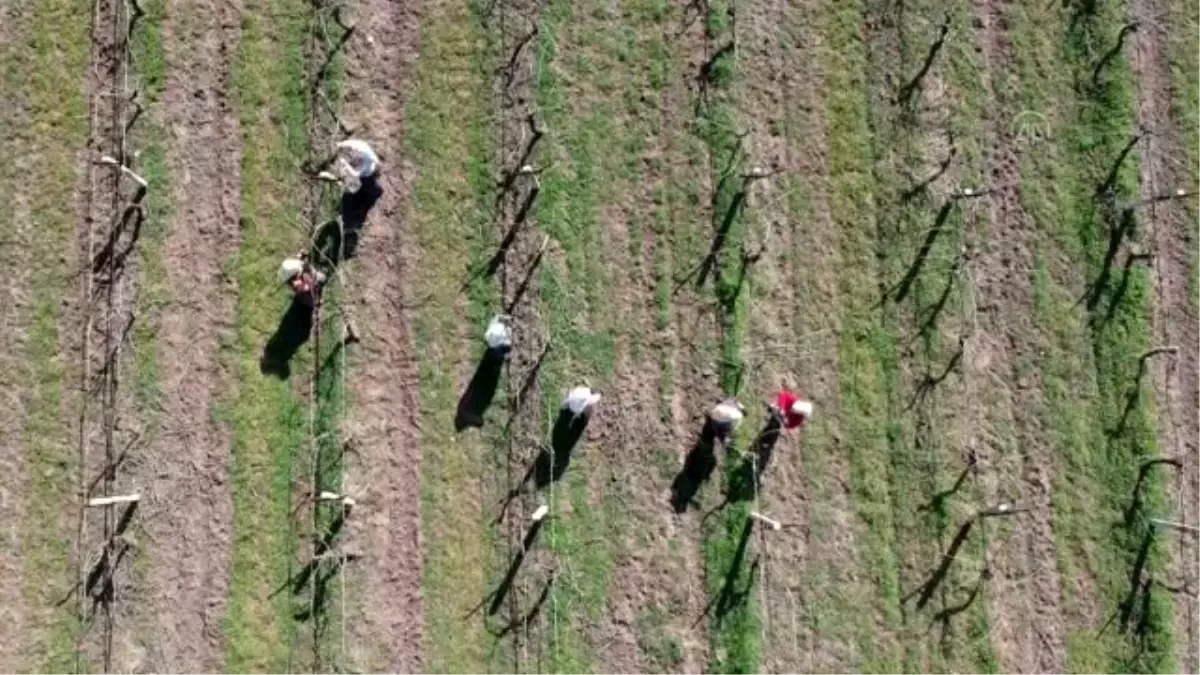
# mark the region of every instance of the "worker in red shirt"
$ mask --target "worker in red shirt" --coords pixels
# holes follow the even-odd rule
[[[773,413],[780,418],[786,430],[801,428],[807,422],[813,411],[813,404],[796,393],[782,388],[776,396],[771,406]]]

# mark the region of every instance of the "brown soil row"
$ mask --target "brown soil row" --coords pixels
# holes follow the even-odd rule
[[[130,466],[131,481],[144,493],[144,554],[148,562],[141,602],[144,625],[155,627],[145,649],[128,654],[124,668],[192,672],[220,670],[226,656],[220,625],[227,601],[232,543],[231,429],[216,419],[215,406],[231,392],[232,380],[219,358],[220,345],[233,333],[236,291],[221,265],[238,251],[241,178],[240,130],[232,101],[231,71],[239,39],[240,3],[211,0],[168,0],[161,29],[166,63],[166,78],[160,108],[152,113],[164,129],[172,211],[162,250],[167,299],[160,314],[142,318],[155,324],[160,397],[159,425]]]
[[[678,468],[682,472],[689,452],[697,443],[709,406],[722,397],[715,364],[720,347],[711,285],[697,290],[693,281],[681,277],[702,261],[680,257],[681,243],[690,228],[699,233],[702,248],[707,252],[713,219],[711,194],[715,188],[707,161],[697,166],[687,157],[691,120],[684,114],[665,139],[664,167],[672,167],[667,179],[680,184],[694,182],[699,186],[700,204],[693,206],[673,197],[669,202],[670,239],[660,242],[664,247],[674,243],[674,254],[665,255],[673,293],[670,301],[672,322],[663,339],[668,361],[673,367],[675,386],[671,394],[671,447],[678,452]],[[679,640],[683,649],[682,672],[694,673],[705,672],[710,663],[709,619],[702,614],[709,604],[709,587],[704,556],[703,511],[699,505],[718,502],[723,468],[719,457],[708,481],[698,486],[694,507],[672,517],[664,532],[676,544],[675,574],[681,585],[670,596],[679,607],[670,614],[669,632]],[[699,74],[719,45],[711,45],[705,31],[707,2],[682,7],[678,32],[670,36],[678,70],[663,102],[675,110],[695,109],[701,99]]]
[[[1012,126],[1017,109],[997,89],[997,80],[1015,71],[1016,64],[1010,32],[1015,8],[1004,0],[976,1],[973,11],[980,28],[988,97],[984,155],[986,187],[992,190],[986,236],[965,280],[974,284],[979,331],[973,341],[970,365],[978,376],[980,399],[987,407],[974,440],[985,493],[994,501],[1008,501],[1032,508],[1023,527],[1014,528],[1011,540],[993,542],[990,557],[992,572],[992,637],[1003,669],[1025,672],[1058,672],[1064,667],[1066,634],[1051,512],[1052,450],[1045,442],[1045,433],[1034,416],[1019,412],[1036,408],[1043,395],[1039,375],[1023,381],[1017,368],[1036,353],[1038,332],[1031,315],[1033,259],[1036,244],[1033,220],[1022,208],[1020,192],[1020,165],[1023,150]],[[1009,436],[1015,428],[1018,440],[1014,444]]]
[[[31,311],[30,266],[21,263],[22,254],[30,249],[34,232],[27,193],[7,173],[0,177],[0,194],[4,195],[4,211],[10,215],[9,241],[0,245],[0,266],[7,270],[0,300],[0,324],[5,327],[0,333],[0,388],[6,398],[0,409],[0,507],[5,515],[0,530],[0,576],[7,581],[0,586],[0,672],[17,672],[22,666],[24,636],[26,632],[26,611],[22,580],[21,525],[24,521],[25,481],[24,438],[25,414],[20,387],[32,381],[24,359]],[[27,124],[24,118],[28,105],[21,88],[5,78],[0,81],[0,151],[6,157],[21,157],[26,151],[19,130]],[[15,40],[25,27],[18,10],[23,3],[15,0],[4,0],[0,5],[0,59],[7,63],[22,47]]]
[[[816,401],[822,427],[835,437],[838,384],[836,330],[838,321],[837,240],[828,210],[822,61],[823,51],[816,28],[795,18],[796,8],[788,3],[766,0],[739,7],[739,109],[751,132],[747,142],[751,164],[780,173],[756,184],[746,205],[747,245],[753,250],[762,245],[764,255],[752,268],[755,297],[767,300],[774,311],[751,311],[746,360],[750,370],[743,404],[758,409],[775,388],[788,385]],[[766,672],[810,672],[853,668],[852,635],[819,635],[809,617],[816,594],[836,586],[849,597],[853,585],[848,579],[813,582],[837,566],[846,573],[858,568],[853,509],[846,494],[835,485],[829,489],[829,501],[815,502],[813,469],[806,461],[815,443],[810,431],[802,436],[780,438],[764,477],[758,508],[788,527],[782,534],[762,531],[755,545],[761,553],[761,602],[758,609],[764,630],[763,665]],[[844,453],[825,458],[826,475],[836,476],[840,485],[849,485],[849,466]],[[787,189],[804,189],[808,200],[805,214],[793,212]],[[821,509],[820,518],[843,523],[812,537],[813,509]],[[829,11],[812,2],[804,12]]]
[[[360,259],[348,268],[346,295],[363,340],[349,359],[347,376],[349,416],[346,433],[356,451],[346,456],[346,482],[361,505],[361,515],[350,518],[350,539],[365,561],[346,570],[352,586],[361,589],[361,605],[344,619],[354,642],[348,658],[361,669],[400,672],[419,672],[422,663],[421,526],[421,463],[417,355],[414,345],[412,284],[418,271],[418,254],[402,216],[409,211],[412,171],[403,161],[405,110],[414,80],[422,4],[368,0],[359,7],[353,20],[356,30],[347,47],[343,120],[376,149],[383,162],[380,181],[383,193],[369,217],[359,250]]]
[[[1190,294],[1196,245],[1195,211],[1189,209],[1195,198],[1150,203],[1141,214],[1153,244],[1154,345],[1176,345],[1181,349],[1175,358],[1155,360],[1153,371],[1158,413],[1160,453],[1181,459],[1183,465],[1165,481],[1175,520],[1195,527],[1198,522],[1197,501],[1200,496],[1200,445],[1200,400],[1197,365],[1197,311]],[[1140,23],[1132,41],[1130,54],[1138,90],[1136,124],[1150,131],[1139,146],[1142,200],[1173,194],[1177,188],[1195,190],[1188,182],[1187,155],[1179,121],[1173,118],[1168,31],[1174,29],[1169,4],[1161,0],[1142,0],[1131,3],[1130,18]],[[1197,642],[1197,614],[1194,599],[1183,595],[1176,597],[1175,634],[1180,672],[1196,672],[1200,665]],[[1181,535],[1177,544],[1170,547],[1173,562],[1165,583],[1195,591],[1199,572],[1194,540]]]
[[[670,392],[663,389],[663,363],[677,347],[670,327],[660,332],[656,324],[655,257],[671,261],[670,240],[657,234],[655,223],[672,182],[687,179],[672,172],[694,170],[680,154],[679,144],[689,121],[690,88],[703,53],[703,33],[695,28],[680,32],[679,27],[687,10],[680,7],[659,27],[647,24],[636,40],[662,39],[668,51],[667,74],[656,109],[644,106],[615,117],[618,138],[646,133],[644,124],[657,125],[661,132],[648,143],[638,165],[646,172],[621,178],[599,211],[601,256],[606,267],[617,357],[615,377],[603,406],[611,433],[605,433],[598,444],[603,466],[612,470],[591,475],[593,493],[608,491],[628,524],[617,543],[608,610],[594,640],[608,647],[596,655],[598,670],[614,672],[646,672],[665,668],[681,672],[700,672],[706,667],[703,623],[698,625],[706,600],[698,541],[683,534],[699,516],[694,514],[673,516],[668,483],[679,467],[673,460],[692,446],[699,426],[693,422],[700,410],[682,410],[687,418],[664,417],[664,397],[690,396],[686,383],[678,381]],[[631,17],[610,13],[599,30],[604,35],[619,35]],[[642,63],[633,63],[624,85],[649,89]],[[584,91],[572,97],[584,111],[600,102],[601,92]],[[641,228],[641,248],[631,251],[631,226]],[[616,68],[617,64],[605,60],[601,68]],[[664,465],[673,468],[669,475],[657,469]],[[674,261],[682,267],[691,261]]]

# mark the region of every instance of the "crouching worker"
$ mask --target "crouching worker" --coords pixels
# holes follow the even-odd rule
[[[768,406],[771,412],[782,424],[786,430],[798,429],[804,426],[813,413],[813,404],[799,395],[787,389],[783,389],[776,396],[773,402]]]
[[[512,340],[511,331],[505,321],[509,318],[504,315],[496,315],[489,324],[485,332],[484,338],[488,348],[489,356],[499,359],[505,358],[512,348]]]
[[[315,306],[322,288],[326,280],[326,275],[310,263],[305,253],[301,253],[283,260],[280,270],[280,275],[284,282],[291,290],[295,298],[309,306]]]
[[[709,422],[716,438],[720,440],[722,444],[728,444],[729,440],[744,418],[744,406],[734,399],[730,398],[722,401],[715,405],[708,414]]]
[[[570,390],[563,404],[563,409],[570,412],[573,418],[588,417],[601,398],[601,394],[597,391],[594,391],[586,386],[579,386]]]
[[[356,194],[366,185],[376,182],[380,162],[377,155],[367,142],[357,139],[347,139],[337,144],[332,171],[322,171],[318,177],[333,182],[340,182],[347,194]]]

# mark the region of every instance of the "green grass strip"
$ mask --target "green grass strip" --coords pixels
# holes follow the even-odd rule
[[[25,669],[33,671],[65,671],[75,669],[74,646],[78,626],[73,595],[64,603],[74,581],[72,542],[75,538],[78,466],[77,439],[71,410],[78,398],[76,374],[67,370],[60,355],[63,298],[71,295],[77,288],[64,264],[75,244],[77,219],[72,207],[78,176],[78,152],[85,144],[88,131],[86,92],[82,86],[89,62],[88,22],[77,19],[90,13],[87,3],[58,0],[42,0],[31,5],[28,24],[9,27],[13,36],[26,36],[28,43],[15,49],[5,63],[6,89],[24,89],[30,128],[24,136],[37,161],[17,189],[28,190],[32,236],[26,251],[32,307],[25,359],[29,385],[21,399],[25,414],[25,511],[20,533],[22,595],[27,609],[27,641]]]
[[[950,260],[962,239],[963,221],[960,211],[925,193],[906,200],[902,193],[910,187],[906,174],[923,175],[923,146],[927,132],[918,113],[923,93],[937,73],[928,73],[910,102],[898,106],[891,98],[896,87],[887,77],[888,72],[898,73],[903,82],[914,75],[926,53],[933,31],[921,31],[919,20],[936,15],[920,3],[889,19],[898,25],[869,40],[869,116],[875,159],[872,190],[876,214],[877,275],[890,290],[888,299],[868,312],[876,318],[860,317],[870,337],[881,380],[873,383],[869,397],[879,396],[886,400],[885,421],[876,421],[886,432],[887,450],[883,457],[861,452],[858,464],[866,475],[888,482],[886,500],[881,493],[868,494],[872,509],[881,506],[891,511],[891,517],[870,529],[876,564],[895,564],[897,569],[880,568],[885,578],[908,589],[916,588],[929,576],[929,562],[940,559],[936,543],[953,527],[946,508],[923,513],[919,508],[937,489],[947,466],[932,429],[937,413],[930,400],[914,401],[902,369],[928,373],[940,372],[942,355],[941,334],[936,325],[921,335],[915,335],[921,311],[934,303]],[[903,671],[946,670],[940,650],[931,650],[918,631],[901,639]],[[870,23],[886,25],[887,6],[869,6]],[[915,354],[910,360],[901,354],[901,341],[916,338]],[[867,300],[867,284],[854,292],[863,301]],[[929,231],[940,226],[940,234],[931,241]],[[932,610],[940,606],[940,597],[926,606]]]
[[[1121,604],[1136,617],[1134,631],[1105,633],[1106,670],[1129,672],[1175,671],[1170,596],[1157,590],[1143,600],[1131,588],[1130,575],[1141,559],[1148,573],[1163,568],[1167,554],[1164,546],[1155,540],[1145,552],[1146,541],[1155,539],[1147,518],[1164,513],[1161,472],[1152,472],[1143,486],[1140,509],[1129,504],[1140,460],[1158,453],[1151,387],[1138,379],[1138,355],[1149,348],[1151,280],[1144,265],[1121,271],[1119,259],[1106,260],[1111,231],[1136,214],[1125,215],[1096,197],[1097,186],[1105,183],[1112,167],[1133,132],[1136,93],[1128,61],[1118,56],[1094,76],[1093,71],[1100,57],[1114,45],[1127,13],[1120,3],[1098,4],[1095,14],[1077,19],[1067,31],[1063,50],[1066,63],[1073,69],[1080,98],[1074,123],[1070,126],[1066,144],[1073,156],[1067,225],[1075,228],[1082,244],[1082,266],[1088,279],[1096,284],[1088,304],[1098,389],[1095,411],[1096,428],[1104,434],[1093,442],[1089,473],[1098,482],[1099,517],[1111,528],[1096,576],[1107,608]],[[1121,166],[1111,187],[1117,205],[1140,200],[1137,157],[1131,156]],[[1130,238],[1135,241],[1140,234],[1135,220]],[[1113,275],[1104,276],[1109,265]]]
[[[146,15],[140,20],[131,41],[132,65],[147,112],[134,128],[128,142],[140,153],[136,170],[153,188],[147,192],[144,203],[146,216],[142,226],[138,249],[140,266],[136,304],[137,322],[134,327],[133,341],[136,346],[135,383],[135,396],[144,437],[153,437],[158,422],[159,400],[159,374],[155,341],[159,315],[167,300],[166,275],[163,259],[163,246],[172,213],[171,194],[172,188],[165,159],[165,139],[158,107],[160,103],[165,79],[165,65],[161,29],[166,0],[143,0],[141,6]]]
[[[535,100],[550,131],[541,152],[552,161],[543,175],[537,217],[540,227],[560,245],[565,260],[544,260],[539,272],[541,313],[554,348],[539,373],[547,436],[567,390],[586,380],[602,392],[616,369],[616,326],[604,292],[610,284],[600,251],[600,208],[613,197],[625,168],[609,145],[622,139],[615,121],[614,38],[593,22],[602,22],[615,10],[611,5],[584,9],[565,0],[552,0],[542,12],[538,42]],[[607,468],[577,446],[565,477],[553,485],[552,509],[570,515],[550,523],[543,542],[566,567],[547,600],[549,631],[548,669],[560,672],[592,672],[600,658],[588,628],[601,620],[615,563],[613,542],[621,528],[616,496],[607,489],[597,504],[588,481]],[[578,106],[585,94],[571,86],[592,86],[613,96]],[[559,40],[577,39],[563,47]]]
[[[247,3],[243,13],[242,38],[235,64],[234,81],[243,133],[242,202],[242,244],[236,259],[228,261],[228,272],[239,281],[237,341],[225,351],[239,382],[238,393],[226,410],[235,430],[233,469],[235,535],[229,607],[224,624],[228,647],[228,668],[234,672],[287,670],[298,627],[292,618],[292,599],[288,589],[276,593],[299,568],[295,524],[289,518],[292,481],[307,480],[300,470],[308,459],[306,381],[312,364],[308,349],[300,348],[291,364],[291,382],[260,374],[259,360],[266,340],[276,329],[291,300],[275,273],[280,260],[300,248],[305,238],[297,166],[307,156],[305,69],[305,44],[308,26],[308,6],[298,0],[264,3],[259,0]]]
[[[861,2],[844,2],[829,10],[824,31],[829,45],[837,45],[826,52],[830,191],[830,214],[841,233],[840,248],[843,268],[859,270],[856,274],[840,275],[842,330],[838,348],[840,379],[840,421],[844,444],[850,454],[855,510],[867,527],[865,554],[876,590],[874,605],[854,627],[861,661],[855,667],[865,671],[897,672],[901,667],[901,653],[894,639],[874,631],[875,620],[892,627],[899,625],[899,582],[889,478],[889,428],[878,420],[879,411],[888,409],[887,359],[894,350],[894,339],[874,321],[872,307],[877,300],[875,246],[875,202],[873,194],[871,132],[867,115],[867,57],[861,36],[864,8]]]
[[[344,436],[342,426],[346,416],[348,401],[345,363],[348,356],[342,342],[345,317],[343,291],[339,283],[335,281],[327,285],[322,297],[320,359],[315,391],[315,417],[316,449],[307,468],[312,472],[313,491],[342,493]],[[343,566],[333,562],[321,564],[314,572],[307,597],[300,599],[299,613],[307,616],[312,628],[312,669],[318,672],[347,670],[351,655],[343,654],[341,637],[348,627],[340,608],[351,601],[341,595],[344,587],[347,595],[353,596],[357,588],[342,582]],[[314,502],[313,510],[316,536],[327,537],[332,533],[344,533],[345,513],[338,502]],[[344,82],[344,53],[340,50],[329,60],[320,86],[325,98],[336,109],[341,107]],[[321,189],[315,221],[311,225],[317,235],[338,217],[342,196],[339,189]],[[308,106],[317,106],[316,121],[322,127],[313,131],[321,141],[335,141],[339,138],[324,139],[321,134],[332,131],[333,122],[311,99]],[[314,38],[314,55],[309,58],[325,63],[324,50],[334,46],[322,42],[320,25],[313,25],[318,37]],[[335,253],[327,246],[325,251],[313,250],[313,258],[342,269],[347,263],[321,258]],[[332,19],[326,19],[328,25],[333,26]],[[318,155],[326,150],[317,148]],[[339,541],[336,534],[332,541]]]
[[[472,431],[455,435],[452,421],[464,379],[464,359],[476,359],[484,322],[472,322],[466,351],[454,336],[463,336],[464,310],[459,291],[469,263],[478,261],[482,252],[492,245],[492,150],[490,49],[474,3],[438,7],[423,16],[421,48],[414,94],[408,105],[407,154],[417,169],[413,190],[411,220],[422,258],[422,270],[414,294],[423,300],[415,325],[417,346],[423,356],[419,363],[422,442],[422,533],[426,559],[423,570],[424,664],[430,672],[479,672],[489,669],[488,640],[481,621],[463,619],[487,594],[494,542],[488,524],[493,503],[483,487],[490,468],[485,448]],[[504,405],[496,404],[488,421],[492,428],[501,423],[493,416]],[[470,294],[482,293],[488,279],[472,285]]]
[[[1138,512],[1128,510],[1140,457],[1156,452],[1153,415],[1147,407],[1149,390],[1140,390],[1123,427],[1120,422],[1129,396],[1139,386],[1133,379],[1137,358],[1148,342],[1148,279],[1144,270],[1132,270],[1123,295],[1114,303],[1123,273],[1119,259],[1111,281],[1101,286],[1094,307],[1088,312],[1086,296],[1099,276],[1112,216],[1095,194],[1133,130],[1133,86],[1127,62],[1119,55],[1093,84],[1092,71],[1100,56],[1113,45],[1124,16],[1122,7],[1104,5],[1095,16],[1073,19],[1068,12],[1041,6],[1027,8],[1016,21],[1014,36],[1025,108],[1045,114],[1057,143],[1047,143],[1025,156],[1022,168],[1022,199],[1039,226],[1041,241],[1034,278],[1035,314],[1047,331],[1039,360],[1024,367],[1042,371],[1048,407],[1041,412],[1056,450],[1054,520],[1064,590],[1086,584],[1096,590],[1083,599],[1065,591],[1062,602],[1075,629],[1068,634],[1067,668],[1075,672],[1106,671],[1135,672],[1172,668],[1169,603],[1154,594],[1129,603],[1132,573],[1148,528],[1145,520],[1162,500],[1157,478],[1151,477]],[[1130,156],[1114,183],[1116,204],[1137,199],[1137,162]],[[1105,630],[1080,623],[1087,602],[1094,602],[1101,621],[1118,620],[1123,606],[1131,608],[1126,627],[1141,623],[1141,633],[1111,625]],[[1153,545],[1147,552],[1149,570],[1159,564],[1160,554]]]
[[[738,395],[743,375],[742,347],[748,326],[747,307],[752,285],[748,264],[744,256],[748,183],[744,180],[746,157],[740,141],[735,82],[737,74],[736,48],[726,48],[735,41],[732,2],[709,2],[705,25],[712,52],[708,66],[707,99],[701,106],[696,130],[707,146],[713,189],[711,235],[724,240],[712,273],[716,298],[720,346],[719,383],[726,395]],[[751,550],[753,522],[749,517],[751,501],[737,501],[723,508],[704,529],[706,575],[711,607],[709,639],[712,648],[709,669],[719,673],[747,673],[759,671],[762,648],[754,556]],[[736,451],[731,451],[725,463],[724,488],[727,494],[744,494],[754,491]],[[747,447],[751,425],[745,425],[734,447]]]
[[[1054,534],[1063,589],[1078,588],[1090,577],[1088,557],[1093,536],[1107,536],[1095,529],[1095,488],[1089,472],[1094,435],[1091,402],[1097,390],[1085,325],[1076,302],[1083,284],[1080,271],[1070,261],[1079,257],[1080,239],[1065,223],[1068,208],[1057,187],[1067,181],[1068,157],[1058,143],[1038,143],[1021,156],[1021,203],[1038,228],[1033,282],[1036,352],[1018,365],[1018,378],[1041,376],[1046,405],[1032,412],[1046,428],[1045,441],[1053,450]],[[1029,7],[1015,13],[1012,36],[1019,77],[1016,86],[1021,106],[1032,120],[1044,120],[1053,137],[1071,121],[1064,117],[1073,93],[1059,66],[1061,45],[1055,34],[1063,20],[1048,7]],[[1063,592],[1063,614],[1068,627],[1067,665],[1074,672],[1105,670],[1093,643],[1095,629],[1081,626],[1085,603],[1094,598]]]
[[[908,593],[924,584],[962,522],[973,515],[978,498],[970,484],[952,502],[939,502],[928,508],[930,496],[954,482],[959,474],[961,451],[947,434],[939,401],[961,406],[957,375],[918,396],[920,377],[940,377],[957,351],[964,298],[958,285],[947,286],[965,236],[967,204],[947,202],[945,179],[921,194],[908,192],[942,157],[928,157],[928,140],[943,132],[932,125],[942,111],[923,112],[940,77],[945,96],[954,101],[946,117],[956,149],[955,174],[965,187],[981,184],[981,149],[976,141],[984,94],[969,43],[949,40],[906,104],[891,99],[898,85],[881,76],[895,70],[906,85],[923,65],[942,21],[943,3],[916,2],[894,17],[896,35],[873,41],[871,116],[877,159],[874,172],[879,270],[890,291],[875,329],[887,392],[888,475],[894,532],[880,532],[897,554],[901,584]],[[946,623],[930,631],[932,617],[955,604],[978,583],[986,542],[977,531],[921,612],[915,612],[916,599],[910,597],[904,643],[903,669],[913,672],[951,669],[951,659],[966,657],[968,671],[996,667],[989,640],[985,603],[974,604],[968,631]],[[970,31],[969,5],[950,16],[954,35]],[[891,64],[887,43],[894,40],[900,64]],[[903,355],[902,344],[914,343],[914,356]],[[964,653],[968,639],[980,662]]]

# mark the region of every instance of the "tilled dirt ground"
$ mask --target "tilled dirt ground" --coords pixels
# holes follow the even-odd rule
[[[789,208],[784,181],[768,181],[755,188],[747,207],[753,231],[747,235],[751,247],[762,246],[764,255],[753,267],[762,297],[772,299],[779,312],[752,311],[749,345],[756,352],[747,357],[753,390],[760,395],[745,402],[758,408],[773,387],[790,386],[819,402],[821,419],[835,420],[838,407],[837,340],[839,295],[837,281],[837,233],[828,211],[827,146],[819,29],[802,18],[817,7],[816,3],[791,4],[767,0],[749,4],[741,32],[744,43],[740,57],[746,83],[743,95],[752,131],[748,144],[755,164],[782,174],[806,191],[806,217],[794,221],[780,212]],[[764,666],[768,672],[831,672],[857,658],[853,635],[838,635],[819,627],[812,616],[834,586],[847,596],[861,599],[861,560],[854,542],[855,516],[845,488],[850,478],[847,453],[833,440],[833,455],[821,458],[821,470],[812,463],[811,444],[785,437],[778,440],[759,500],[759,509],[786,526],[782,533],[764,532],[753,544],[761,554],[762,591],[760,611],[764,625]],[[823,424],[832,440],[839,436],[834,422]]]
[[[5,397],[0,409],[0,508],[5,514],[0,530],[0,576],[9,581],[0,586],[0,671],[17,672],[22,664],[21,636],[25,630],[25,603],[22,596],[20,525],[23,521],[25,495],[22,487],[26,481],[25,464],[22,449],[24,437],[24,398],[19,387],[30,378],[21,356],[25,353],[31,310],[29,266],[20,264],[21,252],[29,249],[33,232],[28,201],[13,175],[4,172],[0,177],[0,193],[7,196],[1,204],[12,217],[11,242],[0,245],[0,264],[12,272],[6,277],[0,302],[0,369],[0,389]],[[9,131],[24,125],[28,104],[21,89],[5,78],[0,81],[0,121]],[[13,38],[24,27],[19,15],[19,2],[6,0],[0,4],[0,58],[8,58],[17,48]],[[16,156],[26,151],[19,135],[13,134],[0,139],[0,147],[6,156]]]
[[[992,618],[994,639],[1002,668],[1022,672],[1054,672],[1062,669],[1065,642],[1059,573],[1055,564],[1049,470],[1053,463],[1037,421],[1018,414],[1021,404],[1041,399],[1040,383],[1022,381],[1017,367],[1035,352],[1036,329],[1031,315],[1033,259],[1036,244],[1031,216],[1021,207],[1021,147],[1010,122],[1017,111],[1016,103],[1005,98],[997,83],[1016,69],[1012,42],[1013,4],[1002,0],[975,2],[975,15],[979,25],[988,102],[985,188],[995,191],[988,208],[987,239],[978,242],[977,258],[968,263],[964,283],[975,285],[980,331],[971,338],[974,355],[968,366],[985,410],[970,444],[983,476],[984,491],[991,501],[1009,500],[1031,505],[1032,527],[1018,529],[1013,537],[997,546],[991,561],[994,585]],[[1014,445],[1008,435],[1015,428],[1020,442]]]
[[[695,74],[705,58],[705,41],[700,21],[687,23],[688,10],[676,6],[655,37],[653,25],[642,27],[641,40],[661,39],[670,52],[657,109],[631,113],[619,121],[622,127],[643,123],[638,116],[649,116],[663,131],[645,150],[639,165],[665,167],[648,180],[626,176],[599,214],[603,260],[611,275],[614,313],[619,332],[616,373],[604,414],[607,419],[619,419],[616,433],[604,435],[599,444],[607,466],[616,467],[610,484],[618,490],[621,510],[637,527],[620,538],[606,621],[597,639],[611,647],[598,656],[603,669],[613,672],[643,672],[666,668],[687,672],[703,671],[708,649],[702,617],[708,595],[703,584],[701,552],[696,535],[701,514],[693,510],[675,514],[667,481],[679,470],[702,425],[694,409],[671,404],[681,399],[700,402],[717,399],[714,379],[690,368],[702,356],[676,328],[661,329],[655,326],[655,256],[679,270],[694,261],[671,259],[672,235],[650,227],[669,188],[687,164],[681,144],[697,93]],[[683,333],[698,327],[697,298],[690,298],[679,305],[681,321],[690,325]],[[599,102],[601,94],[581,88],[572,97],[584,111]],[[642,229],[640,250],[631,250],[631,230],[636,222]],[[664,370],[668,362],[682,377],[670,382]],[[623,28],[611,23],[600,28],[604,34],[618,34]],[[664,465],[673,469],[669,475],[658,469]],[[671,644],[678,652],[662,651]]]
[[[343,117],[359,136],[371,139],[383,162],[381,185],[383,192],[367,222],[360,247],[361,259],[348,268],[348,294],[354,318],[362,334],[362,344],[354,346],[348,369],[350,417],[347,432],[355,451],[346,460],[346,483],[361,500],[364,517],[351,519],[350,544],[365,556],[366,565],[346,567],[349,585],[361,589],[361,607],[345,620],[356,645],[348,657],[360,669],[415,673],[421,669],[422,622],[421,605],[421,450],[418,423],[417,364],[412,323],[412,280],[418,272],[418,254],[405,226],[413,171],[404,158],[405,107],[409,102],[418,47],[421,4],[390,0],[367,0],[355,14],[356,31],[347,47],[346,97]]]
[[[166,4],[162,30],[167,76],[158,120],[166,134],[166,157],[173,209],[166,230],[163,257],[169,301],[155,319],[161,382],[160,423],[138,452],[129,469],[134,482],[145,486],[144,522],[148,573],[142,590],[146,616],[155,633],[144,654],[126,666],[144,671],[219,671],[226,657],[221,627],[228,595],[232,541],[232,507],[230,474],[231,432],[215,415],[216,405],[230,392],[231,380],[219,358],[220,343],[232,333],[236,289],[222,270],[222,264],[238,250],[241,177],[240,129],[232,106],[231,69],[238,38],[240,4],[218,0],[172,0]],[[170,273],[187,268],[188,274]]]

